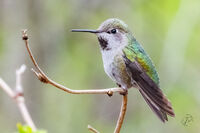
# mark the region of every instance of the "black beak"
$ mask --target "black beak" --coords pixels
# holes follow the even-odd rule
[[[99,30],[85,29],[72,29],[71,32],[83,32],[96,33],[101,33],[101,31]]]

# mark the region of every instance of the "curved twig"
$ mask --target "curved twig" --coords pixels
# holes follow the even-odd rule
[[[120,133],[120,130],[122,126],[124,118],[126,113],[127,107],[127,94],[125,94],[124,96],[123,94],[123,99],[122,103],[119,117],[117,123],[114,133]]]
[[[50,84],[55,87],[69,93],[74,94],[107,94],[108,96],[112,96],[113,94],[113,93],[117,92],[121,94],[123,94],[123,99],[120,113],[116,127],[114,133],[119,133],[122,125],[126,110],[127,102],[127,91],[121,88],[109,88],[105,89],[87,90],[73,90],[62,85],[52,80],[48,77],[46,75],[40,68],[37,63],[31,51],[29,46],[28,39],[27,30],[23,30],[22,33],[22,38],[24,41],[29,55],[36,69],[35,71],[32,67],[32,70],[34,73],[38,78],[41,82],[48,84]],[[94,132],[95,133],[100,133],[97,130],[90,126],[88,126],[88,128],[89,130]]]
[[[73,90],[64,86],[59,84],[52,80],[48,77],[46,75],[40,68],[37,63],[31,51],[29,46],[28,39],[27,30],[23,30],[22,33],[22,38],[25,42],[26,47],[29,55],[34,65],[37,70],[37,71],[33,69],[32,70],[41,82],[53,85],[55,87],[72,94],[108,94],[110,97],[115,92],[123,93],[125,91],[121,88],[111,88],[105,89],[89,90]]]

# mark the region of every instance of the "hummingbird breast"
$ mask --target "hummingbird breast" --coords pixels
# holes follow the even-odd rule
[[[127,89],[132,87],[131,80],[131,79],[127,72],[125,63],[123,59],[123,53],[121,52],[116,52],[119,54],[112,53],[115,51],[109,50],[111,51],[102,52],[103,61],[104,65],[104,69],[107,75],[114,81],[118,84],[122,86],[121,87],[124,89]]]

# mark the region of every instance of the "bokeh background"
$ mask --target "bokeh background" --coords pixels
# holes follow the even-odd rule
[[[35,123],[39,129],[45,129],[50,133],[83,133],[88,132],[87,125],[90,124],[103,133],[109,133],[113,132],[118,116],[121,104],[121,96],[117,95],[110,97],[103,95],[76,95],[68,94],[51,86],[40,83],[31,71],[33,65],[28,56],[24,43],[21,39],[21,29],[27,28],[30,39],[30,45],[37,60],[42,69],[55,81],[73,89],[96,89],[112,87],[116,86],[107,76],[104,72],[97,39],[94,35],[83,33],[71,33],[69,29],[76,28],[86,28],[97,29],[100,23],[109,18],[117,17],[123,20],[127,23],[137,39],[143,46],[152,58],[160,76],[161,84],[163,90],[172,103],[176,114],[176,118],[169,118],[169,122],[163,124],[152,112],[141,97],[136,89],[131,89],[129,92],[128,111],[121,132],[124,133],[184,133],[200,133],[200,59],[200,0],[126,0],[122,1],[118,0],[16,0],[0,0],[0,75],[10,86],[15,87],[15,70],[25,63],[28,68],[23,76],[23,85],[25,93],[26,102]],[[16,131],[16,123],[20,122],[23,123],[23,120],[14,101],[7,96],[1,89],[0,91],[0,129],[2,133],[11,133]],[[189,121],[187,125],[182,124],[186,121]],[[188,114],[191,118],[187,119]]]

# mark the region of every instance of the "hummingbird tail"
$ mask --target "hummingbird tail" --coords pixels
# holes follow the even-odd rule
[[[167,117],[167,115],[169,115],[173,117],[175,116],[171,103],[169,101],[163,93],[159,86],[152,80],[140,65],[137,61],[134,61],[132,62],[126,58],[125,57],[125,61],[127,68],[127,72],[128,70],[129,74],[136,83],[138,87],[140,92],[144,98],[147,103],[150,107],[160,119],[164,122],[168,120]]]
[[[146,81],[145,79],[147,78],[142,78],[137,82],[139,89],[139,90],[142,95],[147,103],[150,107],[163,122],[167,121],[167,115],[169,115],[173,117],[175,116],[172,106],[170,102],[163,93],[161,89],[155,84],[153,84],[155,83],[148,80]]]
[[[140,92],[146,102],[150,107],[152,111],[156,114],[161,121],[165,123],[165,121],[168,121],[168,119],[167,115],[163,110],[158,108],[148,97],[149,96],[145,96],[147,95],[140,89],[139,90]]]

